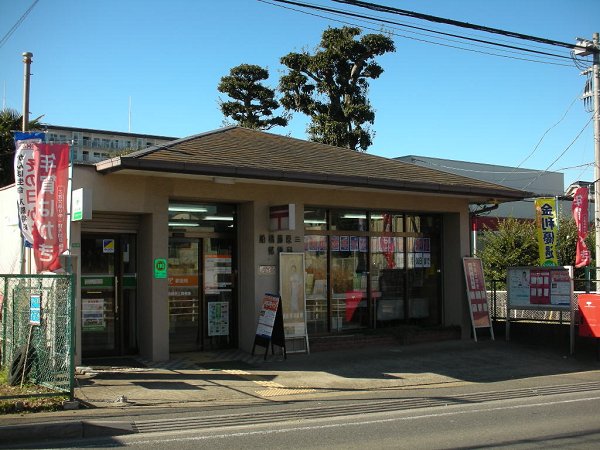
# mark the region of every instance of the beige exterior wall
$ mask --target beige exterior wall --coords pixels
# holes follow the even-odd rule
[[[278,292],[278,275],[261,275],[257,269],[262,265],[277,265],[277,255],[268,255],[267,246],[258,243],[258,235],[269,233],[269,206],[292,203],[296,205],[296,231],[284,232],[292,235],[293,251],[304,252],[302,213],[305,205],[341,208],[383,209],[424,213],[438,213],[443,215],[443,262],[444,325],[462,325],[464,338],[470,335],[470,325],[465,293],[461,259],[469,253],[468,205],[466,200],[445,196],[421,195],[383,191],[362,191],[357,189],[294,185],[236,182],[232,184],[217,183],[210,179],[149,174],[126,174],[122,172],[106,175],[98,175],[92,167],[76,166],[74,171],[73,190],[81,187],[93,190],[93,211],[141,215],[141,223],[138,235],[138,298],[140,355],[155,361],[169,359],[168,280],[153,278],[153,259],[168,257],[168,200],[237,203],[239,212],[238,231],[238,317],[239,347],[247,351],[251,350],[256,329],[256,321],[264,292]],[[71,238],[76,270],[80,273],[79,250],[77,243],[81,243],[81,225],[74,223]],[[79,315],[81,299],[77,290],[77,315]],[[78,319],[77,336],[81,336],[81,327]],[[80,361],[81,349],[77,348],[77,360]]]
[[[153,278],[153,260],[168,257],[168,204],[170,200],[208,202],[225,202],[238,204],[239,217],[238,226],[238,327],[239,347],[247,351],[251,351],[256,329],[256,320],[264,292],[278,292],[278,275],[261,275],[258,270],[261,265],[278,265],[278,255],[269,255],[266,245],[259,243],[258,236],[269,234],[269,206],[292,203],[296,205],[296,230],[284,233],[293,235],[291,246],[295,252],[304,252],[303,210],[305,205],[339,208],[383,209],[424,213],[440,213],[443,217],[443,267],[444,325],[461,325],[464,339],[470,336],[470,322],[464,290],[464,277],[460,260],[469,253],[468,201],[447,196],[429,196],[372,190],[367,192],[354,189],[330,187],[237,182],[233,184],[221,184],[209,179],[123,174],[98,175],[92,166],[75,166],[72,189],[83,187],[93,192],[93,211],[140,215],[140,227],[138,234],[138,318],[140,355],[155,361],[169,359],[168,280]],[[0,229],[3,239],[0,273],[19,273],[20,237],[16,214],[13,207],[16,196],[14,186],[0,189]],[[71,248],[75,272],[80,273],[81,223],[73,222],[71,230]],[[76,290],[76,362],[81,363],[80,286]]]

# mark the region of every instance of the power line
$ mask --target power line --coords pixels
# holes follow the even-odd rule
[[[546,130],[540,138],[534,148],[517,166],[519,169],[527,160],[533,156],[541,144],[546,135],[554,128],[560,124],[565,118],[575,103],[579,98],[579,97],[575,97],[561,118],[553,125]],[[505,180],[503,179],[500,184]]]
[[[558,160],[564,156],[564,155],[573,145],[579,138],[592,121],[594,118],[595,114],[593,114],[582,129],[572,141],[550,165],[543,171],[541,171],[539,175],[532,181],[521,189],[524,190],[539,178],[542,174],[547,172]]]
[[[542,43],[547,45],[558,46],[574,50],[579,49],[583,50],[588,48],[568,43],[509,31],[450,19],[415,12],[377,4],[355,0],[332,0],[333,2],[340,3],[383,12],[411,17],[424,20],[451,25],[463,28],[467,28],[494,34],[498,34],[519,39]],[[593,51],[598,52],[598,48]],[[286,1],[284,0],[274,0],[277,1]]]
[[[342,10],[338,10],[321,6],[286,0],[272,0],[272,1],[326,12],[331,14],[349,16],[361,20],[368,20],[410,28],[425,30],[432,33],[450,36],[455,36],[460,39],[488,43],[488,44],[507,48],[513,48],[545,56],[551,56],[555,58],[560,58],[571,59],[570,56],[559,55],[506,45],[478,39],[473,39],[458,35],[453,35],[446,33],[436,31],[379,18],[375,18]],[[522,57],[518,57],[472,49],[444,43],[408,36],[391,31],[389,31],[390,34],[398,37],[440,46],[493,56],[524,61],[567,67],[572,67],[572,64],[560,64],[560,63]],[[381,30],[337,19],[284,6],[279,4],[275,4],[265,0],[257,0],[261,2],[309,15],[335,21],[340,23],[352,25],[375,31],[381,31]],[[498,49],[507,52],[509,50]],[[466,44],[470,45],[477,45],[476,44]]]
[[[16,30],[29,14],[33,9],[39,1],[40,0],[35,0],[33,3],[18,20],[13,26],[4,36],[0,42],[0,48],[7,42],[10,37]]]
[[[552,53],[544,52],[517,46],[504,44],[482,39],[469,37],[452,33],[438,31],[426,28],[380,18],[374,18],[346,11],[329,8],[325,7],[286,0],[274,0],[274,1],[312,8],[334,13],[346,15],[359,18],[367,18],[376,20],[382,23],[391,24],[395,25],[427,32],[474,42],[483,43],[490,45],[527,52],[560,58],[571,59],[571,56],[565,56]]]

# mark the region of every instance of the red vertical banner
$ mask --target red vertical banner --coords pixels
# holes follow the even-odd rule
[[[35,203],[33,237],[33,246],[37,272],[55,271],[61,268],[59,256],[67,249],[67,200],[69,156],[69,144],[35,144],[34,149],[35,185],[36,198]]]
[[[576,256],[575,267],[579,268],[590,264],[591,260],[590,252],[586,245],[585,241],[588,231],[588,224],[589,220],[588,215],[588,188],[583,187],[579,187],[574,194],[572,205],[572,213],[577,229],[578,237],[576,247]]]

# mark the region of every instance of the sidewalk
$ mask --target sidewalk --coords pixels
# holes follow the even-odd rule
[[[475,342],[468,340],[412,345],[390,345],[307,354],[269,355],[265,362],[261,356],[253,356],[239,350],[214,353],[199,353],[180,355],[165,363],[153,364],[137,359],[104,360],[79,369],[74,397],[83,404],[79,410],[37,414],[0,416],[0,442],[14,442],[37,435],[51,437],[53,433],[63,437],[106,435],[132,432],[133,415],[139,418],[149,414],[158,419],[185,408],[203,413],[218,408],[221,412],[241,407],[248,408],[277,404],[285,405],[322,399],[350,400],[359,396],[376,396],[385,393],[388,397],[437,398],[488,393],[491,400],[497,392],[532,390],[542,388],[551,390],[580,385],[591,390],[600,389],[600,366],[594,346],[579,347],[573,356],[560,349],[528,345],[500,340]]]

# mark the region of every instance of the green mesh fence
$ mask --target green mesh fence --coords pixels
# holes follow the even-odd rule
[[[41,385],[61,393],[69,393],[72,398],[74,382],[74,275],[0,275],[1,292],[3,296],[2,333],[2,368],[14,372],[20,359],[26,367],[27,381],[36,384]]]

